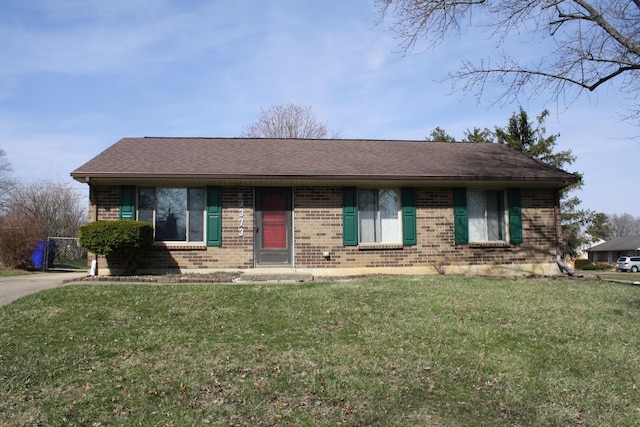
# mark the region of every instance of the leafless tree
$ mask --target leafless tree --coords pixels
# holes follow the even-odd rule
[[[8,199],[9,199],[10,192],[13,187],[15,182],[11,175],[12,169],[11,165],[9,161],[6,157],[5,151],[0,147],[0,214],[6,211]]]
[[[81,197],[69,184],[44,181],[27,184],[19,184],[12,190],[7,212],[15,217],[21,217],[35,222],[43,234],[42,238],[51,236],[64,237],[76,237],[78,228],[87,221],[87,212]]]
[[[627,213],[622,214],[617,214],[607,215],[607,221],[609,228],[611,238],[633,236],[640,235],[640,218],[634,217]]]
[[[429,49],[452,36],[459,36],[473,26],[486,31],[499,48],[498,58],[486,58],[477,63],[465,59],[457,71],[448,73],[448,78],[464,92],[481,97],[486,85],[492,82],[501,84],[504,90],[496,101],[516,102],[519,96],[536,96],[548,92],[554,101],[571,103],[582,91],[592,91],[615,79],[618,89],[628,95],[628,104],[621,107],[626,109],[623,119],[640,124],[639,92],[640,88],[640,0],[376,0],[380,7],[380,20],[390,20],[390,26],[400,35],[404,50],[414,49],[423,39]],[[519,43],[516,53],[506,51],[507,42],[527,40],[530,46],[540,46],[540,49],[525,48]],[[542,54],[536,58],[530,58],[531,53],[539,50]]]
[[[330,131],[325,123],[318,121],[310,106],[302,106],[290,103],[273,106],[266,110],[262,109],[256,121],[244,129],[241,136],[249,138],[288,138],[311,139],[340,138],[339,131]]]
[[[0,216],[0,266],[13,269],[17,268],[22,269],[30,267],[31,263],[30,257],[32,253],[37,241],[42,239],[42,233],[37,223],[30,219],[11,213]]]

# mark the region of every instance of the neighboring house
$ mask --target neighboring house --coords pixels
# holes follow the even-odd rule
[[[589,234],[587,232],[583,237],[590,243],[585,243],[581,244],[577,250],[577,254],[575,259],[589,259],[588,252],[591,248],[595,246],[605,242],[605,240],[599,238],[595,239]]]
[[[640,236],[626,236],[612,239],[603,243],[593,246],[588,251],[588,258],[594,263],[605,263],[613,265],[620,256],[631,256],[640,254]]]
[[[314,274],[379,273],[556,274],[555,256],[559,239],[559,189],[576,182],[575,176],[498,144],[409,141],[206,138],[124,138],[70,174],[73,178],[90,186],[90,220],[124,219],[153,222],[156,243],[138,264],[138,272],[202,272],[219,269],[249,269],[275,266],[293,268]]]

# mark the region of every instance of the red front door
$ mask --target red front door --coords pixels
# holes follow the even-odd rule
[[[259,187],[256,190],[256,223],[254,247],[256,265],[292,265],[291,205],[291,189],[278,187],[269,188]]]
[[[266,249],[283,249],[287,247],[287,195],[282,193],[262,194],[262,247]]]

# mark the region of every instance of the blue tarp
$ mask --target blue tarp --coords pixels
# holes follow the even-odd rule
[[[34,269],[42,269],[53,265],[54,255],[55,242],[52,240],[47,243],[43,241],[38,242],[30,257],[33,264]],[[45,256],[46,258],[46,265],[42,264],[45,262]]]

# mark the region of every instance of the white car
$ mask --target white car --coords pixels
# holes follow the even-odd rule
[[[617,261],[616,268],[618,271],[622,271],[626,272],[627,271],[636,272],[640,271],[640,256],[621,256]]]

